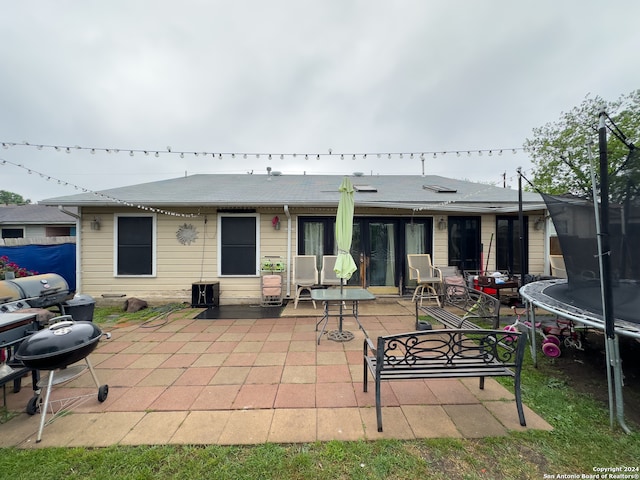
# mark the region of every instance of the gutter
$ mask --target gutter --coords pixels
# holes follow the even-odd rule
[[[287,280],[286,295],[289,299],[291,296],[291,283],[292,273],[291,269],[292,257],[291,253],[292,243],[292,228],[291,215],[289,209],[289,207],[286,203],[283,208],[284,208],[284,212],[287,218],[287,263],[286,261],[287,269]]]

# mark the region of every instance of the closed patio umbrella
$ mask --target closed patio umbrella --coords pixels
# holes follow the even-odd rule
[[[354,191],[353,186],[349,178],[345,177],[342,182],[339,188],[341,194],[337,210],[336,221],[335,236],[338,252],[334,268],[337,277],[341,279],[341,289],[346,280],[350,279],[352,275],[357,269],[355,262],[350,252],[352,241],[354,206]]]
[[[350,251],[352,240],[354,205],[354,191],[353,186],[349,178],[345,177],[340,185],[339,190],[341,193],[336,216],[335,238],[338,252],[334,268],[337,277],[340,278],[340,292],[342,294],[345,283],[357,269],[355,262],[351,256]],[[343,330],[343,303],[341,300],[339,310],[339,329],[328,333],[328,338],[337,341],[348,341],[354,338],[353,333]]]

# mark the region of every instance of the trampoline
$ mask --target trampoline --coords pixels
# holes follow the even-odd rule
[[[529,303],[551,313],[596,329],[605,331],[605,321],[599,300],[601,295],[599,284],[576,289],[571,287],[566,279],[558,279],[554,280],[543,280],[527,284],[520,289],[520,295]],[[613,294],[615,307],[614,332],[619,335],[629,336],[640,339],[640,285],[633,283],[627,283],[613,288]],[[531,315],[535,315],[534,310]]]
[[[555,228],[566,267],[567,279],[543,280],[526,284],[519,291],[528,306],[528,315],[531,319],[532,358],[536,364],[536,331],[535,306],[566,319],[604,332],[608,368],[607,372],[611,423],[613,427],[614,411],[620,425],[627,432],[631,432],[624,423],[622,393],[622,370],[618,342],[618,335],[628,336],[640,340],[640,228],[640,154],[634,145],[626,139],[605,112],[599,114],[599,144],[600,162],[599,177],[596,181],[590,145],[587,149],[592,168],[591,174],[592,198],[579,198],[571,195],[557,196],[542,194]],[[628,155],[614,167],[608,160],[607,127],[629,148]],[[615,129],[606,125],[607,118]]]

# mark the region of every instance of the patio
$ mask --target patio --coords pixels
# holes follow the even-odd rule
[[[478,379],[383,382],[384,433],[376,430],[374,391],[362,392],[362,345],[364,336],[352,318],[345,318],[344,328],[356,334],[354,341],[339,343],[323,338],[318,346],[315,328],[321,309],[314,310],[309,301],[302,303],[294,310],[292,301],[279,318],[224,320],[194,320],[201,309],[185,309],[174,312],[165,320],[146,324],[103,324],[103,330],[112,332],[111,340],[104,339],[90,357],[100,382],[109,385],[109,396],[104,403],[97,402],[97,391],[88,373],[52,389],[52,399],[66,398],[95,393],[68,415],[61,416],[45,428],[41,443],[35,443],[40,418],[22,413],[0,426],[0,447],[96,446],[152,444],[221,444],[296,443],[335,440],[371,440],[381,438],[405,439],[454,437],[469,438],[505,435],[508,430],[523,430],[518,421],[513,395],[493,379],[486,379],[485,390],[478,390]],[[382,299],[360,305],[360,320],[370,337],[414,330],[414,306],[409,300]],[[18,394],[7,391],[8,410],[23,412],[33,391],[27,378]],[[525,406],[527,429],[551,429],[549,424]]]

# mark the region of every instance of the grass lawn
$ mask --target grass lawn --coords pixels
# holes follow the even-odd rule
[[[522,377],[523,401],[555,427],[551,432],[533,431],[477,440],[444,439],[404,441],[386,440],[366,442],[333,442],[293,445],[268,444],[253,446],[182,446],[116,447],[89,449],[78,448],[0,449],[0,479],[150,479],[167,478],[194,479],[267,479],[529,479],[558,478],[559,474],[576,475],[581,478],[599,473],[594,468],[621,467],[640,468],[640,426],[629,424],[633,431],[630,436],[617,427],[610,428],[608,406],[571,389],[554,364],[556,360],[539,355],[539,369],[533,368],[530,358],[526,361]],[[99,322],[113,313],[106,309],[96,309],[95,319]],[[622,472],[634,476],[626,478],[640,478],[640,470]],[[512,387],[512,379],[500,379],[505,386]],[[135,315],[138,320],[152,314],[141,312]]]

